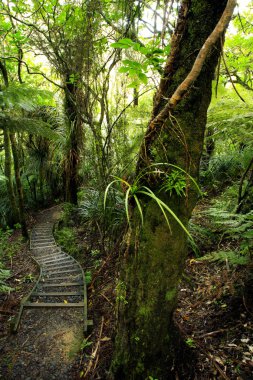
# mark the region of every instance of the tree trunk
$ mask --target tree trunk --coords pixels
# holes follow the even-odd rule
[[[11,155],[10,138],[7,128],[3,128],[4,137],[4,141],[5,161],[5,165],[4,172],[7,179],[6,186],[7,184],[7,191],[11,208],[10,213],[7,218],[7,222],[10,227],[14,227],[12,226],[19,221],[18,211],[16,203],[12,180],[12,159]]]
[[[177,294],[187,252],[187,235],[175,220],[170,217],[171,233],[163,215],[155,202],[148,199],[139,199],[145,206],[143,228],[139,223],[134,209],[134,227],[128,230],[126,237],[126,249],[122,258],[120,278],[117,288],[118,312],[118,323],[112,371],[116,379],[127,380],[155,378],[160,380],[180,378],[186,379],[191,376],[184,372],[184,353],[177,330],[173,322],[173,313],[177,304]],[[200,73],[194,83],[188,89],[181,102],[171,110],[166,118],[154,119],[159,115],[180,85],[191,71],[196,58],[202,46],[219,21],[226,4],[226,0],[218,1],[183,0],[175,33],[172,38],[171,53],[167,61],[164,74],[154,101],[153,114],[141,147],[136,172],[136,176],[153,165],[152,170],[156,168],[165,170],[166,166],[159,166],[159,163],[168,163],[178,166],[197,179],[206,123],[206,116],[211,97],[211,86],[220,51],[221,42],[216,43],[207,57]],[[144,184],[169,206],[186,227],[196,202],[198,195],[186,175],[186,196],[178,196],[175,191],[169,192],[161,191],[161,182],[166,176],[146,176]]]
[[[249,163],[246,169],[241,178],[239,187],[238,204],[236,212],[245,214],[252,210],[253,200],[253,158],[252,158]],[[243,186],[246,179],[247,179],[247,183],[244,190],[243,192]]]
[[[13,157],[15,176],[16,183],[18,196],[19,212],[22,234],[24,238],[28,238],[28,233],[26,224],[25,213],[24,201],[23,190],[22,184],[20,176],[20,168],[18,150],[16,139],[14,134],[12,133],[11,132],[10,137]]]
[[[69,77],[66,82],[65,97],[65,112],[68,122],[69,131],[67,151],[66,160],[65,170],[66,186],[65,190],[66,194],[65,198],[67,202],[77,204],[77,195],[79,184],[78,175],[78,171],[80,159],[80,152],[82,144],[82,124],[80,112],[78,109],[79,102],[78,101],[78,86],[75,84],[69,83]]]

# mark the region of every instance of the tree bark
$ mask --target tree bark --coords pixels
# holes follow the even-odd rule
[[[245,213],[249,212],[252,208],[253,200],[253,158],[252,158],[249,163],[246,169],[241,178],[239,187],[238,196],[238,203],[236,212],[239,213]],[[243,192],[243,186],[245,181],[248,176],[248,180],[244,190]]]
[[[121,272],[117,288],[118,314],[118,322],[112,371],[115,379],[128,380],[154,378],[161,380],[178,378],[187,379],[192,375],[185,372],[183,356],[185,352],[180,342],[180,338],[173,321],[173,313],[177,304],[177,290],[181,278],[187,251],[187,235],[175,220],[170,217],[171,233],[163,216],[155,202],[148,199],[140,199],[145,209],[143,227],[138,221],[136,209],[133,211],[134,219],[134,226],[128,230],[126,237],[126,247],[121,263]],[[214,45],[209,45],[207,54],[201,62],[201,68],[197,73],[193,69],[200,56],[200,52],[206,42],[220,23],[227,1],[185,0],[182,4],[176,29],[172,40],[171,53],[167,61],[164,74],[155,98],[152,118],[148,126],[140,151],[136,172],[136,177],[151,165],[160,169],[159,163],[169,163],[182,168],[197,180],[204,137],[207,110],[211,99],[212,81],[220,52],[220,43],[212,39]],[[161,191],[163,176],[148,175],[142,181],[161,199],[166,203],[186,227],[198,196],[186,177],[187,188],[185,197],[172,193]],[[219,29],[219,34],[223,34],[227,24],[226,20],[223,30]]]
[[[65,192],[65,197],[66,201],[77,205],[77,196],[79,184],[78,175],[78,171],[80,159],[80,153],[82,145],[82,122],[80,114],[80,110],[78,110],[78,104],[81,104],[78,100],[78,86],[75,84],[69,83],[69,77],[66,81],[65,98],[65,113],[67,118],[69,134],[67,142],[67,149],[65,169],[65,177],[66,181]]]
[[[7,216],[7,222],[10,227],[14,227],[12,226],[19,221],[18,211],[16,203],[15,195],[13,187],[12,178],[12,159],[11,154],[10,137],[7,128],[3,128],[4,140],[5,162],[4,172],[7,179],[6,186],[10,204],[10,215]]]
[[[18,151],[16,139],[14,134],[12,133],[11,132],[10,137],[12,150],[14,166],[15,176],[16,183],[18,196],[19,212],[19,217],[21,225],[22,233],[23,237],[27,239],[28,237],[28,232],[26,222],[24,201],[23,188],[20,175],[20,168]]]

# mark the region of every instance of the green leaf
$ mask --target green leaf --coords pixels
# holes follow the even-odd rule
[[[111,47],[116,48],[126,49],[132,47],[135,43],[130,39],[124,38],[126,39],[121,39],[117,42],[111,44]]]
[[[137,205],[141,219],[142,223],[143,226],[144,221],[142,209],[139,201],[137,196],[136,195],[135,193],[133,196]]]
[[[148,82],[148,79],[146,75],[144,73],[140,72],[139,74],[138,72],[138,76],[142,83],[143,82],[146,86]]]
[[[120,68],[119,68],[118,72],[121,73],[125,73],[129,72],[129,67],[123,66]]]

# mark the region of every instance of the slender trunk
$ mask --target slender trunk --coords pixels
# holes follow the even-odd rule
[[[40,198],[41,204],[44,204],[45,197],[44,196],[44,187],[43,189],[44,181],[43,165],[43,161],[40,165],[39,172],[39,186]]]
[[[238,203],[236,212],[239,213],[245,213],[249,212],[252,208],[253,200],[253,158],[252,158],[249,163],[246,169],[241,178],[239,187],[238,196]],[[245,181],[248,176],[248,178],[247,183],[244,190],[243,192],[243,186]]]
[[[11,154],[10,137],[9,133],[6,127],[3,130],[4,135],[4,139],[5,161],[5,165],[4,172],[7,179],[6,186],[7,184],[7,191],[9,199],[11,211],[10,209],[10,215],[8,215],[8,223],[11,227],[16,223],[19,221],[18,211],[16,203],[12,180],[12,159]]]
[[[22,234],[24,238],[28,238],[28,233],[25,216],[24,198],[23,193],[23,189],[20,174],[20,168],[18,150],[15,134],[11,133],[10,136],[12,150],[14,166],[15,176],[16,183],[18,196],[19,212],[21,226],[22,230]]]
[[[78,108],[79,103],[78,102],[78,89],[77,85],[69,83],[69,79],[65,82],[67,82],[65,92],[65,113],[68,121],[69,133],[65,168],[66,190],[65,188],[66,193],[65,197],[66,201],[77,204],[77,194],[79,185],[78,172],[80,160],[80,153],[82,145],[82,124],[80,112]]]
[[[156,203],[148,198],[139,200],[145,206],[143,227],[138,221],[136,208],[133,212],[135,225],[126,234],[126,248],[122,259],[120,278],[117,288],[118,310],[118,325],[112,369],[115,379],[128,380],[143,380],[150,377],[165,380],[178,378],[187,379],[192,375],[184,371],[187,360],[184,349],[180,342],[180,338],[173,321],[173,315],[177,302],[177,294],[187,252],[187,235],[175,220],[170,217],[171,233],[162,213]],[[177,28],[172,39],[171,53],[168,58],[163,77],[155,99],[152,117],[140,150],[136,173],[137,177],[143,170],[150,171],[150,164],[157,165],[157,169],[161,169],[160,162],[178,166],[194,177],[198,177],[199,166],[203,145],[207,111],[211,98],[212,81],[220,52],[220,43],[216,43],[211,50],[201,71],[195,79],[194,84],[187,88],[184,83],[193,83],[185,80],[192,69],[199,51],[219,20],[226,5],[226,1],[187,0],[182,2]],[[186,196],[180,196],[160,189],[167,177],[159,175],[146,176],[145,183],[156,195],[166,203],[186,227],[197,200],[197,192],[186,178]],[[173,99],[173,104],[167,105],[167,99]],[[167,176],[172,172],[168,169]]]

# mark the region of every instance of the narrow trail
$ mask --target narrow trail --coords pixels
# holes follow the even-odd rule
[[[6,380],[10,379],[41,380],[59,379],[64,380],[74,379],[76,355],[79,350],[87,324],[86,289],[82,269],[76,261],[57,247],[52,234],[53,226],[58,216],[59,212],[57,208],[52,208],[41,213],[37,219],[37,223],[31,235],[31,251],[33,256],[40,265],[40,276],[34,289],[23,302],[23,308],[17,334],[10,336],[5,344],[3,359],[0,365],[0,379]]]

